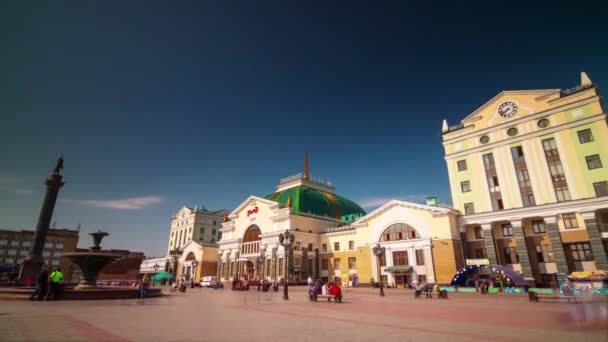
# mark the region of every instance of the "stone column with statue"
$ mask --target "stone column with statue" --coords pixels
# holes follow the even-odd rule
[[[45,179],[46,191],[36,227],[33,243],[28,256],[23,263],[21,271],[20,279],[24,280],[28,278],[33,279],[37,279],[44,263],[44,260],[42,255],[49,228],[59,191],[65,183],[62,180],[61,172],[64,162],[63,157],[59,157],[56,162],[52,174]]]

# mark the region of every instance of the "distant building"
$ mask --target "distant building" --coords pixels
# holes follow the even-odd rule
[[[204,208],[200,209],[196,208],[182,207],[173,217],[171,223],[169,242],[167,250],[167,256],[173,249],[180,249],[191,241],[194,241],[200,244],[216,244],[221,238],[221,229],[224,216],[228,214],[228,211],[224,209],[215,211],[209,211]]]
[[[127,250],[108,249],[110,250],[102,250],[98,252],[105,253],[122,255],[123,258],[115,261],[115,262],[108,265],[102,269],[98,276],[97,280],[134,280],[138,279],[140,266],[145,257],[143,252],[134,252]],[[77,265],[72,265],[74,268],[74,280],[80,280],[81,272]],[[88,252],[88,249],[79,249],[75,252]]]
[[[151,258],[143,260],[140,266],[140,274],[155,274],[163,271],[167,272],[170,270],[173,259],[169,257],[162,257],[160,258]]]
[[[60,267],[64,274],[65,279],[69,281],[72,277],[73,268],[70,261],[61,257],[65,253],[75,251],[79,238],[79,230],[59,229],[49,229],[43,251],[43,258],[46,265],[50,268]],[[0,265],[7,266],[17,266],[22,265],[24,261],[28,256],[33,243],[34,234],[34,230],[16,230],[4,229],[0,231]]]
[[[176,272],[173,271],[173,265],[171,268],[172,273],[176,273],[178,279],[182,277],[188,281],[192,280],[196,283],[206,276],[216,276],[218,268],[218,246],[215,244],[200,244],[190,240],[190,242],[180,248],[181,254],[177,261],[178,263]]]

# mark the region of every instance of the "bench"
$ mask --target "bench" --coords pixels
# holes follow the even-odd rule
[[[442,290],[438,293],[431,291],[420,291],[420,293],[419,294],[417,290],[415,293],[415,298],[418,298],[422,296],[427,296],[427,298],[431,298],[434,296],[432,295],[437,295],[437,298],[441,298],[446,299],[448,298],[447,291],[443,290]]]
[[[568,303],[578,303],[576,297],[572,295],[546,295],[533,293],[533,298],[536,302],[540,302],[541,298],[544,301],[552,301],[550,300],[560,301],[567,300]]]
[[[335,303],[341,303],[342,301],[342,295],[338,296],[334,296],[329,294],[318,294],[317,296],[317,300],[319,299],[323,299],[327,298],[327,300],[328,302],[332,300],[333,299]],[[312,294],[309,294],[309,300],[313,302],[313,298]]]

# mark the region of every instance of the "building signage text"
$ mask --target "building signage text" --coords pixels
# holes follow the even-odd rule
[[[258,208],[257,206],[252,209],[247,211],[247,215],[248,217],[253,214],[258,212]]]

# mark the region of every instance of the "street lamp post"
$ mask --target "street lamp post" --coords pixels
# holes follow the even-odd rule
[[[160,266],[159,265],[155,263],[154,267],[153,265],[155,275],[156,275]],[[153,286],[156,284],[154,283],[156,282],[152,281]]]
[[[265,260],[266,258],[264,253],[263,251],[259,258],[259,260],[262,272],[261,271],[262,277],[259,276],[260,272],[258,269],[258,278],[260,278],[260,281],[263,276],[265,279]]]
[[[286,229],[286,232],[279,235],[279,240],[280,244],[284,247],[285,257],[285,268],[284,287],[283,300],[289,300],[288,291],[289,264],[289,251],[292,247],[295,239],[295,236]]]
[[[197,260],[193,260],[191,264],[192,269],[191,274],[192,272],[191,276],[192,282],[196,281],[197,267],[198,263]]]
[[[374,254],[377,258],[378,279],[379,280],[380,292],[379,296],[384,296],[383,286],[380,267],[380,261],[381,257],[385,254],[385,247],[380,246],[379,242],[376,246],[374,246],[372,250]]]
[[[180,256],[182,253],[183,252],[178,249],[175,249],[170,251],[170,254],[173,258],[174,263],[173,264],[173,271],[175,280],[177,280],[177,272],[178,260]]]

